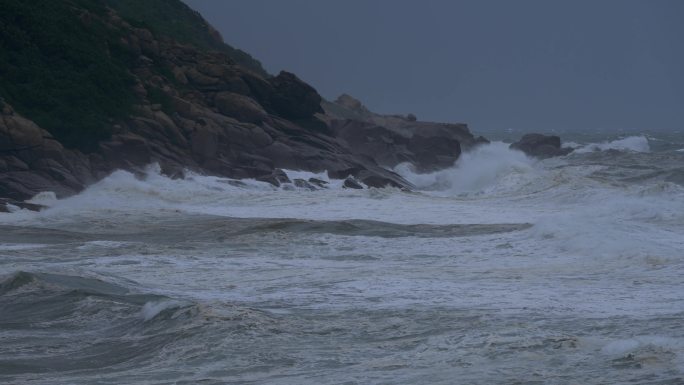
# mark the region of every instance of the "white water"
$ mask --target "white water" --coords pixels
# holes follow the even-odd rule
[[[578,148],[574,151],[581,153],[595,151],[616,150],[640,152],[650,152],[650,147],[648,140],[645,136],[631,136],[625,138],[599,143],[588,144],[588,145]]]
[[[415,174],[407,164],[395,169],[422,191],[406,193],[397,189],[346,190],[323,174],[289,171],[290,178],[316,178],[330,181],[330,189],[310,191],[289,186],[278,189],[262,182],[246,181],[240,188],[221,178],[190,174],[185,180],[170,180],[152,167],[144,180],[120,170],[75,197],[61,200],[44,193],[32,201],[51,207],[40,213],[21,211],[0,216],[0,224],[92,232],[102,238],[71,241],[68,245],[50,246],[51,254],[30,244],[1,244],[0,251],[12,253],[0,265],[2,271],[56,271],[79,275],[97,274],[142,290],[183,300],[147,301],[138,316],[147,322],[186,301],[205,305],[215,310],[238,304],[256,311],[305,318],[303,329],[311,322],[342,330],[349,324],[379,339],[386,330],[412,330],[418,320],[398,315],[413,311],[436,312],[447,318],[462,311],[483,317],[481,322],[459,333],[433,332],[413,350],[394,351],[390,345],[365,357],[361,351],[344,357],[369,364],[353,366],[349,373],[362,373],[359,383],[384,383],[371,375],[381,368],[407,367],[384,379],[386,383],[448,383],[456,377],[483,380],[478,383],[505,383],[507,379],[527,380],[524,374],[537,369],[542,379],[561,384],[553,365],[585,381],[598,375],[607,383],[667,372],[669,377],[684,374],[684,334],[667,322],[684,314],[684,253],[684,188],[659,178],[630,180],[643,169],[602,158],[587,160],[598,152],[613,149],[640,156],[637,160],[655,169],[666,166],[653,160],[643,136],[584,146],[578,154],[538,162],[497,142],[463,155],[453,168],[429,174]],[[182,223],[191,231],[205,220],[216,218],[293,218],[315,220],[365,219],[398,224],[479,224],[530,223],[530,228],[513,232],[452,237],[382,237],[276,231],[202,243],[189,241],[170,242],[106,238],[112,234],[123,234]],[[269,383],[314,383],[305,379],[314,374],[323,382],[341,383],[347,373],[326,370],[279,367],[270,372],[295,377],[269,377],[255,365],[253,377],[225,377],[226,381]],[[310,366],[319,344],[295,332],[280,339],[262,336],[248,340],[258,345],[259,338],[269,341],[264,352],[254,348],[260,357],[272,351],[292,351]],[[642,369],[624,372],[610,365],[637,359]],[[347,334],[325,340],[343,356]],[[386,312],[374,321],[347,318],[359,312]],[[460,352],[469,352],[463,367],[445,365]],[[549,343],[561,346],[539,353],[527,352],[528,347]],[[456,324],[436,320],[429,330],[457,329]],[[327,312],[339,312],[334,321],[314,318]],[[579,363],[595,369],[576,372]],[[554,357],[555,363],[540,361],[542,356]],[[219,360],[210,365],[229,365]]]

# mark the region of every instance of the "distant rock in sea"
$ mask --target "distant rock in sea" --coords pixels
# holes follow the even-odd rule
[[[510,148],[522,151],[529,156],[540,158],[547,158],[566,155],[573,151],[573,148],[561,146],[561,141],[560,137],[535,133],[525,135],[518,141],[510,145]]]

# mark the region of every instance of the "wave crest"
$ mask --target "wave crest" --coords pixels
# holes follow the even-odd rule
[[[535,166],[537,161],[516,150],[509,149],[508,144],[501,142],[494,142],[478,147],[470,152],[463,153],[453,167],[431,173],[423,174],[416,173],[410,164],[405,163],[396,167],[395,171],[422,190],[446,192],[450,195],[474,195],[507,193],[519,189],[537,179],[539,171]]]
[[[631,136],[615,140],[597,143],[592,143],[575,149],[575,153],[586,153],[590,152],[612,150],[638,152],[650,152],[650,147],[648,139],[644,136]]]

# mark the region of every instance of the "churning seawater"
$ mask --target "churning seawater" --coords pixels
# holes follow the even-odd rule
[[[0,216],[0,382],[11,384],[675,384],[684,384],[684,153],[682,144],[641,135],[583,145],[568,157],[537,161],[496,142],[464,155],[452,169],[418,176],[406,164],[396,169],[420,189],[414,193],[392,189],[345,190],[334,180],[327,189],[315,191],[195,175],[172,181],[151,169],[145,178],[118,171],[75,197],[57,201],[52,194],[41,194],[33,200],[51,207],[39,213],[20,211]],[[292,179],[310,174],[290,172]]]

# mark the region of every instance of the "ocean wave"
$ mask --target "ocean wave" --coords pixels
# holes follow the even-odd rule
[[[0,329],[13,331],[17,338],[7,338],[0,349],[0,373],[7,375],[103,368],[134,360],[143,361],[154,356],[161,349],[182,337],[181,331],[203,320],[194,304],[184,301],[174,300],[155,294],[139,293],[119,284],[92,277],[36,272],[16,272],[0,282]]]
[[[304,233],[335,234],[345,236],[366,236],[386,238],[412,237],[427,238],[460,237],[503,233],[528,229],[532,224],[521,223],[507,224],[467,224],[445,225],[413,224],[414,225],[398,224],[376,221],[361,220],[331,221],[296,220],[270,220],[266,223],[248,227],[239,231],[240,234],[253,233],[261,234],[269,232]]]
[[[611,141],[596,143],[591,143],[575,149],[575,153],[584,153],[598,151],[616,150],[619,151],[646,152],[650,152],[650,147],[648,138],[644,136],[632,136],[624,138]]]
[[[605,356],[611,360],[611,366],[619,368],[628,368],[661,367],[664,365],[682,365],[684,362],[684,344],[681,338],[677,338],[662,336],[636,336],[632,338],[615,340],[608,343],[601,348],[600,352]]]
[[[476,148],[472,151],[463,153],[453,167],[435,172],[422,174],[415,172],[411,164],[405,163],[396,167],[395,171],[422,190],[443,192],[449,195],[471,196],[504,194],[514,191],[518,191],[527,186],[536,190],[538,188],[530,186],[531,182],[540,181],[539,177],[542,170],[534,166],[538,161],[528,157],[521,152],[509,149],[508,144],[501,142],[494,142]]]
[[[328,221],[366,220],[387,223],[418,225],[533,223],[540,217],[561,207],[602,207],[595,198],[603,193],[612,200],[627,196],[642,198],[653,195],[679,202],[681,197],[682,172],[678,162],[664,158],[669,154],[629,152],[591,152],[574,156],[541,160],[532,159],[500,142],[495,142],[464,153],[452,168],[430,173],[418,174],[407,164],[400,165],[394,170],[419,188],[414,192],[385,189],[348,190],[341,188],[341,181],[331,180],[326,173],[310,173],[299,171],[285,171],[293,178],[303,179],[316,178],[329,182],[329,188],[313,191],[306,188],[277,188],[267,183],[251,180],[236,181],[224,178],[188,173],[186,179],[172,179],[160,174],[158,168],[151,167],[145,176],[139,177],[124,171],[118,171],[91,186],[80,194],[64,199],[56,199],[54,194],[46,193],[35,196],[34,201],[47,206],[47,210],[38,213],[24,211],[0,215],[0,224],[25,227],[20,234],[13,230],[11,236],[31,244],[31,228],[50,228],[52,232],[40,231],[41,237],[49,236],[60,242],[80,242],[84,250],[90,248],[117,247],[118,243],[99,243],[95,241],[121,241],[96,236],[98,232],[109,233],[115,224],[130,223],[129,231],[144,231],[145,221],[190,214],[237,218],[265,218]],[[333,232],[335,226],[321,225]],[[58,229],[70,228],[69,233]]]

